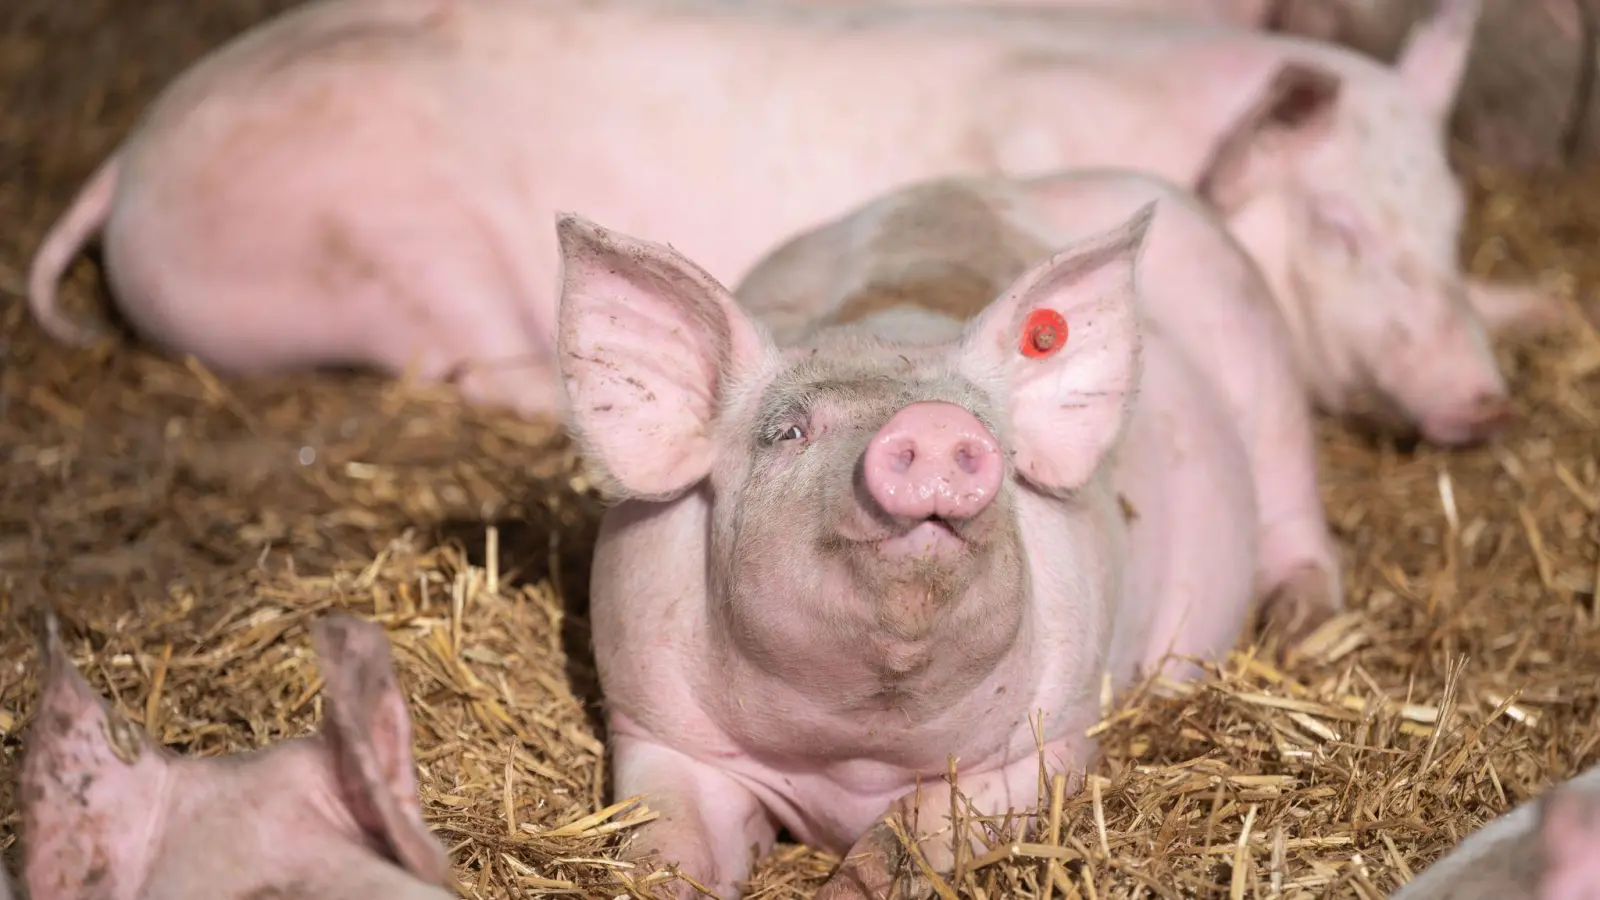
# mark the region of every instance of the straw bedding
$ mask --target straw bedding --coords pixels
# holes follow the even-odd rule
[[[90,683],[182,753],[219,755],[309,732],[321,716],[306,623],[333,607],[377,618],[388,626],[411,707],[423,803],[469,897],[627,896],[653,876],[612,860],[620,841],[650,810],[609,796],[585,613],[586,565],[600,510],[558,428],[460,408],[445,391],[414,391],[363,375],[230,380],[128,343],[70,352],[40,336],[21,301],[27,257],[53,216],[164,82],[220,39],[286,6],[288,0],[213,3],[11,0],[0,13],[0,76],[11,99],[0,112],[0,298],[0,849],[16,865],[13,782],[35,687],[25,609],[46,601],[62,613],[74,655]],[[1348,569],[1350,608],[1280,669],[1242,651],[1190,686],[1150,684],[1105,713],[1102,759],[1081,795],[1057,800],[1043,784],[1041,813],[989,822],[995,850],[969,860],[939,892],[948,897],[1382,897],[1485,820],[1600,757],[1595,705],[1600,696],[1600,335],[1577,324],[1562,335],[1500,347],[1524,420],[1505,441],[1463,453],[1393,447],[1320,424],[1324,489]],[[1477,273],[1542,276],[1580,304],[1600,283],[1600,172],[1529,180],[1462,164],[1475,196],[1466,256]],[[760,864],[753,897],[807,896],[835,861],[787,844]],[[66,288],[72,306],[104,298],[93,265],[80,264]]]

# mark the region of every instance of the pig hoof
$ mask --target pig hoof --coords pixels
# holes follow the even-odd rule
[[[925,895],[929,886],[917,872],[892,829],[880,823],[865,834],[848,852],[838,868],[815,895],[815,900],[909,900]]]
[[[1261,635],[1263,644],[1284,649],[1293,647],[1338,612],[1342,605],[1334,578],[1326,568],[1317,564],[1307,564],[1297,568],[1266,595],[1262,602],[1262,622]]]

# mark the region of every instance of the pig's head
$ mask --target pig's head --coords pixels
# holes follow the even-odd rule
[[[1478,0],[1441,0],[1432,18],[1418,24],[1394,70],[1329,47],[1326,66],[1301,48],[1302,61],[1284,61],[1214,154],[1199,186],[1255,255],[1284,307],[1304,376],[1322,407],[1391,431],[1420,430],[1425,438],[1444,445],[1472,442],[1495,434],[1511,415],[1507,389],[1476,306],[1496,304],[1521,289],[1479,283],[1463,278],[1457,253],[1466,202],[1445,155],[1448,119],[1478,13]]]
[[[860,614],[898,639],[917,640],[950,620],[965,598],[980,596],[990,612],[986,626],[1015,629],[1028,594],[1018,523],[1019,491],[1068,499],[1086,485],[1120,437],[1138,375],[1138,333],[1133,304],[1133,272],[1154,204],[1120,227],[1072,246],[1028,271],[964,326],[952,325],[948,340],[916,344],[888,342],[847,324],[828,329],[802,345],[781,350],[710,275],[669,248],[624,236],[569,214],[557,222],[564,267],[558,356],[569,395],[571,427],[604,490],[614,499],[668,501],[705,483],[713,503],[709,574],[713,594],[727,609],[765,608],[755,622],[733,623],[734,639],[754,654],[786,652],[781,642],[797,618],[828,623],[841,635]]]
[[[1539,800],[1538,848],[1542,865],[1536,897],[1540,900],[1582,900],[1600,894],[1600,794],[1594,788],[1569,782],[1555,787]]]
[[[231,758],[185,758],[171,754],[113,709],[86,683],[67,655],[54,614],[42,616],[39,638],[40,693],[29,730],[21,774],[23,883],[31,900],[229,900],[267,896],[315,900],[379,895],[416,900],[443,900],[449,880],[448,858],[422,822],[411,765],[409,719],[391,667],[387,638],[378,627],[343,616],[331,616],[311,628],[322,663],[326,717],[321,734]]]

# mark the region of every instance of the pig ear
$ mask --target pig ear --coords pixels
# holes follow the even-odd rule
[[[1432,14],[1414,27],[1401,52],[1397,64],[1399,75],[1427,110],[1441,116],[1448,116],[1463,76],[1481,9],[1481,0],[1435,0]]]
[[[557,229],[563,265],[563,288],[559,316],[558,359],[570,403],[571,424],[588,461],[600,470],[603,488],[618,496],[668,500],[708,476],[716,457],[716,419],[726,386],[749,372],[765,352],[765,339],[739,308],[730,292],[702,269],[670,248],[610,231],[580,216],[565,214],[558,218]]]
[[[1334,125],[1342,79],[1335,72],[1298,62],[1287,62],[1276,71],[1257,98],[1220,141],[1202,171],[1196,192],[1227,214],[1245,203],[1263,180],[1271,176],[1273,165],[1281,165],[1285,155],[1324,139]]]
[[[410,718],[394,671],[389,641],[380,626],[336,613],[311,626],[311,637],[324,678],[325,719],[322,731],[331,748],[338,783],[357,823],[388,850],[390,858],[428,884],[447,885],[451,879],[447,855],[423,822],[413,767]]]
[[[153,828],[168,788],[171,760],[140,728],[109,707],[79,674],[62,642],[57,617],[47,610],[37,621],[39,694],[26,739],[18,796],[22,799],[22,883],[32,900],[68,900],[79,897],[130,896],[137,892],[147,870],[155,838]]]
[[[1073,244],[1027,272],[970,324],[963,340],[963,367],[978,384],[998,383],[1007,403],[1017,471],[1039,489],[1060,497],[1085,484],[1121,435],[1138,380],[1140,343],[1136,304],[1135,268],[1157,204],[1152,200],[1120,226]]]

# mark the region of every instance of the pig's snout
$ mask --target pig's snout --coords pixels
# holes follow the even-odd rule
[[[1514,406],[1506,393],[1495,391],[1487,391],[1477,395],[1460,409],[1452,410],[1450,414],[1423,420],[1421,429],[1425,438],[1434,443],[1446,446],[1466,445],[1486,441],[1498,435],[1516,420]]]
[[[863,459],[864,479],[868,493],[883,511],[898,518],[920,520],[935,517],[952,520],[970,519],[991,504],[1001,485],[1004,468],[996,438],[971,412],[948,402],[919,402],[901,409],[871,439]]]

